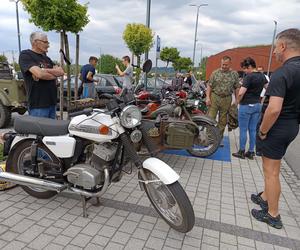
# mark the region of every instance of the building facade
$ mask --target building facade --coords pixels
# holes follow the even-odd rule
[[[206,79],[208,79],[213,71],[220,67],[221,63],[221,59],[225,56],[230,56],[232,59],[232,69],[238,71],[241,77],[242,75],[242,70],[239,64],[247,57],[252,57],[256,62],[257,67],[259,66],[263,66],[265,72],[267,72],[268,65],[271,45],[260,45],[262,46],[244,47],[240,47],[226,50],[212,56],[208,57],[206,65]],[[272,72],[282,65],[276,61],[273,54],[270,70]]]

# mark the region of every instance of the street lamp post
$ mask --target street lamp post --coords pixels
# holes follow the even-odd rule
[[[276,32],[277,26],[277,21],[274,20],[274,31],[272,40],[272,44],[271,46],[269,58],[267,72],[267,76],[270,77],[270,70],[272,59],[274,44]]]
[[[17,29],[18,41],[18,45],[19,53],[20,55],[21,49],[21,45],[20,34],[19,19],[18,4],[20,0],[10,0],[10,2],[15,2],[16,6],[16,11],[17,25]]]
[[[198,7],[197,8],[196,24],[195,29],[194,43],[193,54],[193,68],[195,65],[195,53],[196,47],[197,35],[198,23],[199,11],[200,7],[204,6],[208,6],[208,4],[200,4],[198,5],[194,4],[190,4],[190,6]]]
[[[149,29],[150,27],[150,16],[151,4],[151,0],[147,0],[147,4],[146,17],[146,25]],[[148,59],[149,51],[146,51],[145,54],[145,62]],[[145,74],[145,87],[147,91],[147,74]]]

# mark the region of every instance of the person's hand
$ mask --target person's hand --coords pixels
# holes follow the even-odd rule
[[[234,101],[232,101],[231,105],[236,105],[237,107],[238,103],[235,99]]]
[[[261,128],[259,128],[258,135],[258,136],[261,140],[265,140],[267,137],[267,133],[263,133],[261,130]]]
[[[210,98],[206,98],[206,106],[211,106],[211,102]]]
[[[118,71],[119,67],[116,63],[115,67]]]
[[[33,74],[32,73],[32,77],[34,81],[39,81],[39,78],[37,77]]]

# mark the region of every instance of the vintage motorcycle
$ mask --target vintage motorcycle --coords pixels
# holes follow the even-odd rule
[[[198,110],[198,107],[200,100],[192,100],[186,99],[187,95],[185,91],[181,91],[177,92],[172,92],[166,95],[162,104],[158,107],[153,103],[148,104],[147,107],[141,110],[145,123],[147,123],[150,131],[149,135],[156,141],[157,145],[161,150],[166,149],[186,149],[190,154],[201,157],[205,157],[214,153],[219,147],[221,139],[219,130],[217,126],[217,122],[209,117],[193,111]]]
[[[188,232],[193,228],[195,220],[194,212],[188,196],[178,181],[179,175],[169,166],[159,159],[152,157],[142,160],[133,147],[133,143],[143,142],[150,152],[154,152],[155,148],[148,136],[142,118],[140,110],[134,105],[134,96],[129,94],[123,98],[115,97],[107,104],[108,111],[97,109],[79,111],[69,115],[74,118],[70,121],[63,121],[27,116],[17,117],[14,124],[15,133],[10,132],[4,135],[5,143],[5,153],[8,154],[6,172],[0,172],[0,180],[20,184],[26,193],[37,198],[46,199],[66,190],[81,196],[83,207],[83,216],[87,217],[86,203],[89,198],[95,197],[98,201],[112,183],[120,181],[124,172],[124,166],[128,166],[128,162],[132,161],[131,169],[135,166],[138,172],[138,182],[140,186],[146,193],[152,204],[158,213],[171,227],[180,232]],[[131,171],[126,171],[128,175]]]

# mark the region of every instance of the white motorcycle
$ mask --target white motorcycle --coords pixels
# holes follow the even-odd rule
[[[179,176],[172,168],[158,158],[150,157],[143,161],[137,153],[133,145],[142,140],[150,152],[155,151],[147,134],[147,129],[143,126],[141,112],[136,106],[132,105],[134,101],[133,96],[129,94],[122,99],[116,97],[107,104],[107,111],[98,109],[75,112],[71,121],[65,121],[27,116],[21,116],[16,118],[14,125],[15,132],[9,132],[3,136],[5,140],[4,151],[8,156],[6,166],[7,172],[0,172],[0,180],[20,184],[25,192],[37,198],[47,199],[65,190],[81,195],[83,204],[83,216],[87,217],[86,202],[89,198],[95,197],[98,201],[112,183],[120,181],[124,172],[124,167],[130,160],[137,168],[140,187],[145,191],[152,204],[161,217],[174,229],[181,232],[188,232],[193,228],[195,220],[194,212],[190,201],[182,187],[178,182]],[[125,171],[128,175],[132,172]]]

